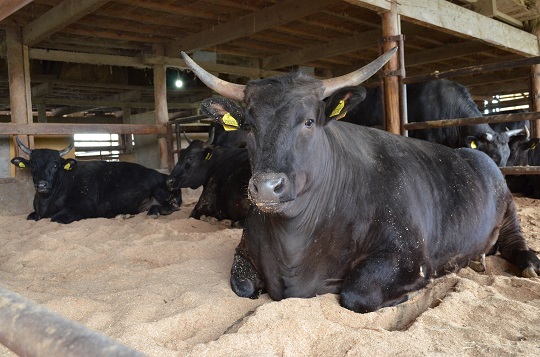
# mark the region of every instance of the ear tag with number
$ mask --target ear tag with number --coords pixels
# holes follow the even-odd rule
[[[470,145],[470,146],[472,149],[476,149],[477,147],[476,143],[474,142],[476,141],[472,141]]]
[[[238,130],[239,126],[238,122],[236,120],[230,113],[227,113],[222,117],[223,127],[226,131],[229,131]]]
[[[70,163],[67,163],[64,167],[65,170],[71,170],[72,169]]]
[[[344,100],[340,100],[338,104],[335,108],[330,115],[330,117],[333,117],[339,115],[343,109],[345,104]]]
[[[22,169],[26,167],[26,166],[23,162],[19,162],[18,165],[18,167]]]

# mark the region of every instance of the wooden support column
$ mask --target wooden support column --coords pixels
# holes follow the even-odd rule
[[[394,55],[384,67],[384,96],[386,124],[386,130],[393,133],[398,134],[402,133],[400,114],[399,78],[396,74],[399,69],[399,55]],[[396,1],[392,1],[391,10],[386,12],[382,13],[383,45],[384,52],[389,50],[398,45],[398,42],[394,39],[401,34],[400,17],[397,11],[397,5]]]
[[[28,48],[22,44],[22,36],[20,27],[6,27],[6,40],[7,60],[9,84],[11,117],[11,122],[17,124],[22,124],[26,125],[32,122],[32,111]],[[26,136],[20,136],[19,140],[28,147],[33,147],[33,138]],[[11,164],[11,176],[27,176],[20,170],[15,170]],[[28,158],[28,156],[16,147],[15,152],[16,156],[22,156]]]
[[[153,66],[154,82],[155,111],[156,121],[157,124],[166,124],[168,120],[167,93],[166,82],[166,68],[164,64],[157,64]],[[159,136],[158,139],[160,162],[160,169],[173,169],[168,167],[168,153],[167,140],[166,136]],[[157,56],[164,56],[164,47],[156,45],[153,50]]]
[[[530,90],[531,106],[530,111],[534,111],[536,112],[540,111],[540,64],[532,65],[531,80],[531,92]],[[540,138],[540,120],[531,120],[531,133],[532,137],[536,138]],[[540,38],[540,30],[536,30],[536,35]]]

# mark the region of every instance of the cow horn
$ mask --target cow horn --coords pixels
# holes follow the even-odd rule
[[[74,142],[71,142],[71,144],[69,146],[64,149],[59,151],[60,156],[63,156],[67,154],[72,150],[74,146]]]
[[[485,139],[489,142],[493,141],[493,135],[490,133],[485,133]]]
[[[504,132],[509,138],[520,134],[525,133],[527,138],[529,138],[530,134],[528,129],[526,126],[524,129],[520,129],[508,130]]]
[[[357,86],[372,76],[383,66],[387,63],[397,50],[397,46],[396,46],[365,66],[351,73],[338,77],[323,80],[323,84],[325,88],[323,98],[327,97],[334,93],[338,89],[349,86]]]
[[[215,127],[211,127],[207,141],[204,142],[204,147],[211,146],[215,136]]]
[[[185,61],[188,66],[194,73],[205,85],[219,94],[230,99],[239,101],[243,101],[245,85],[241,85],[232,83],[222,80],[215,76],[211,74],[195,63],[186,53],[182,51],[181,54]]]
[[[193,140],[189,138],[189,137],[185,131],[183,131],[184,136],[187,142],[190,144]]]
[[[17,136],[16,138],[16,141],[20,149],[25,153],[30,156],[32,154],[32,150],[24,145]]]

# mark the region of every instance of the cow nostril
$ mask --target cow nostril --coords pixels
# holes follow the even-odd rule
[[[272,184],[274,184],[273,192],[278,193],[283,190],[284,185],[284,181],[286,181],[282,178],[279,178],[277,182]]]
[[[250,191],[255,194],[258,193],[258,189],[257,184],[253,181],[255,180],[250,180]]]

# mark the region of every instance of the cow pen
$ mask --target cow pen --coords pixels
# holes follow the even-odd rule
[[[206,135],[210,120],[198,113],[198,102],[214,94],[195,81],[180,58],[180,50],[196,55],[207,70],[239,83],[302,69],[317,78],[327,78],[360,66],[397,44],[400,52],[382,72],[386,120],[385,129],[405,136],[407,130],[530,120],[534,137],[540,138],[540,50],[534,22],[540,20],[539,1],[509,0],[316,0],[305,2],[290,0],[235,2],[228,1],[132,0],[9,0],[0,4],[0,147],[5,164],[18,152],[15,136],[34,149],[34,137],[88,133],[130,134],[157,138],[157,165],[163,172],[171,169],[180,150],[182,131]],[[538,326],[540,290],[538,280],[521,279],[496,257],[488,257],[488,272],[479,275],[467,269],[435,282],[406,303],[377,313],[360,316],[343,312],[334,296],[324,295],[305,300],[289,299],[280,302],[240,300],[230,292],[228,283],[230,262],[242,232],[223,225],[189,219],[185,210],[163,219],[149,221],[138,215],[129,220],[99,219],[60,227],[50,222],[29,222],[21,212],[5,216],[0,213],[0,275],[0,343],[21,356],[141,356],[143,352],[153,356],[202,355],[273,355],[387,354],[510,355],[537,356],[539,343]],[[484,98],[490,91],[529,92],[531,113],[508,114],[417,123],[407,122],[405,85],[426,79],[459,77],[468,78]],[[540,251],[540,236],[535,223],[540,217],[540,201],[518,197],[519,218],[534,250]],[[27,175],[0,179],[10,184],[11,201],[21,204],[25,196],[16,192]],[[501,167],[506,175],[540,175],[540,166]],[[171,86],[172,81],[184,79],[184,88]],[[0,346],[0,356],[14,355]],[[186,200],[187,212],[196,199]],[[6,212],[5,197],[0,194],[0,202]],[[524,74],[525,66],[533,66],[532,73]],[[481,73],[498,73],[490,80]]]

